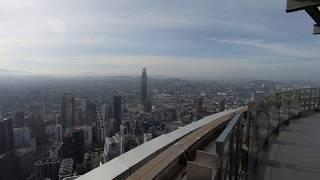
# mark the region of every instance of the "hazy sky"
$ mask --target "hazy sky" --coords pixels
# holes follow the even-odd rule
[[[305,12],[289,14],[285,13],[286,0],[138,0],[0,0],[0,72],[30,72],[34,74],[64,75],[94,73],[99,75],[122,74],[140,74],[142,67],[147,67],[149,74],[157,74],[187,78],[226,79],[239,78],[262,79],[308,79],[317,80],[320,75],[320,36],[312,36],[313,21]]]

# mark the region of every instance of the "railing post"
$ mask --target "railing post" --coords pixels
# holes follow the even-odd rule
[[[317,111],[318,107],[317,105],[319,104],[317,104],[318,98],[317,100],[318,94],[318,89],[315,89],[314,100],[315,107],[315,111]]]
[[[313,107],[314,109],[313,104],[313,89],[314,88],[310,89],[310,107],[311,105],[310,110],[313,111],[314,110]]]
[[[317,107],[318,109],[316,110],[320,110],[320,89],[317,89]]]
[[[229,150],[230,162],[229,167],[230,165],[229,174],[229,180],[233,180],[233,177],[235,173],[234,170],[234,132],[231,133],[231,138],[229,144]]]
[[[276,121],[275,128],[276,133],[279,133],[279,128],[280,120],[279,115],[280,117],[278,106],[279,106],[279,102],[278,102],[279,100],[277,96],[278,95],[274,95],[273,97],[272,95],[271,102],[271,106],[274,107],[274,111],[275,115],[272,119],[275,123]]]
[[[292,93],[290,92],[288,92],[287,100],[288,102],[288,123],[290,123],[291,115],[291,103]]]
[[[301,91],[297,90],[296,89],[296,93],[298,100],[298,108],[297,106],[298,110],[298,116],[300,116],[301,108]]]
[[[278,126],[278,130],[280,130],[281,120],[281,106],[282,102],[281,95],[280,93],[278,98],[277,96],[277,100],[278,112],[278,122],[279,120]]]
[[[306,94],[305,90],[306,92],[305,88],[303,91],[302,89],[303,96],[304,106],[303,104],[304,108],[303,106],[303,112],[307,111],[306,110]]]
[[[312,101],[312,89],[309,89],[310,93],[309,91],[309,111],[312,111],[312,103],[311,105]]]
[[[317,94],[316,89],[313,89],[312,93],[313,107],[313,111],[316,111],[316,92]]]

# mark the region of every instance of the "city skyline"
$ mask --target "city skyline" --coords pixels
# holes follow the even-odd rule
[[[26,1],[12,0],[0,0],[0,180],[58,180],[127,179],[131,180],[148,179],[166,180],[170,179],[193,180],[253,180],[312,179],[320,176],[317,170],[320,158],[317,147],[319,143],[320,81],[320,41],[314,35],[320,34],[320,0],[271,0],[264,2],[253,0],[198,1],[190,0],[163,0],[159,1],[141,0],[128,1],[106,0],[30,0]]]
[[[188,1],[150,2],[143,0],[132,2],[120,2],[112,0],[104,1],[98,0],[89,2],[83,1],[70,1],[66,2],[58,1],[38,1],[34,0],[26,2],[7,1],[1,0],[0,5],[2,23],[0,33],[1,51],[0,74],[63,75],[67,76],[90,75],[103,75],[139,74],[142,67],[147,67],[153,74],[190,79],[247,79],[252,76],[258,79],[266,79],[297,80],[314,79],[320,74],[317,68],[320,64],[318,49],[319,41],[309,34],[312,18],[306,18],[299,13],[294,13],[284,17],[285,1],[270,1],[263,3],[250,0],[240,2],[232,0],[224,2],[203,1],[199,2]]]

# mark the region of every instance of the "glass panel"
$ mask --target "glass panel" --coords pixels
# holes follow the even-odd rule
[[[289,110],[288,95],[287,93],[282,93],[280,96],[281,100],[280,107],[280,124],[282,124],[289,120]]]

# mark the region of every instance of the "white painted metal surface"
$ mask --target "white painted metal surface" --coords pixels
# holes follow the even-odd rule
[[[93,170],[84,175],[79,177],[78,180],[109,180],[117,178],[126,177],[126,175],[131,174],[133,169],[137,168],[137,166],[150,158],[169,146],[170,145],[188,134],[201,127],[222,117],[228,114],[237,112],[243,108],[239,108],[237,109],[229,110],[219,113],[205,117],[205,118],[187,125],[165,135],[160,136],[137,147],[129,151]]]

